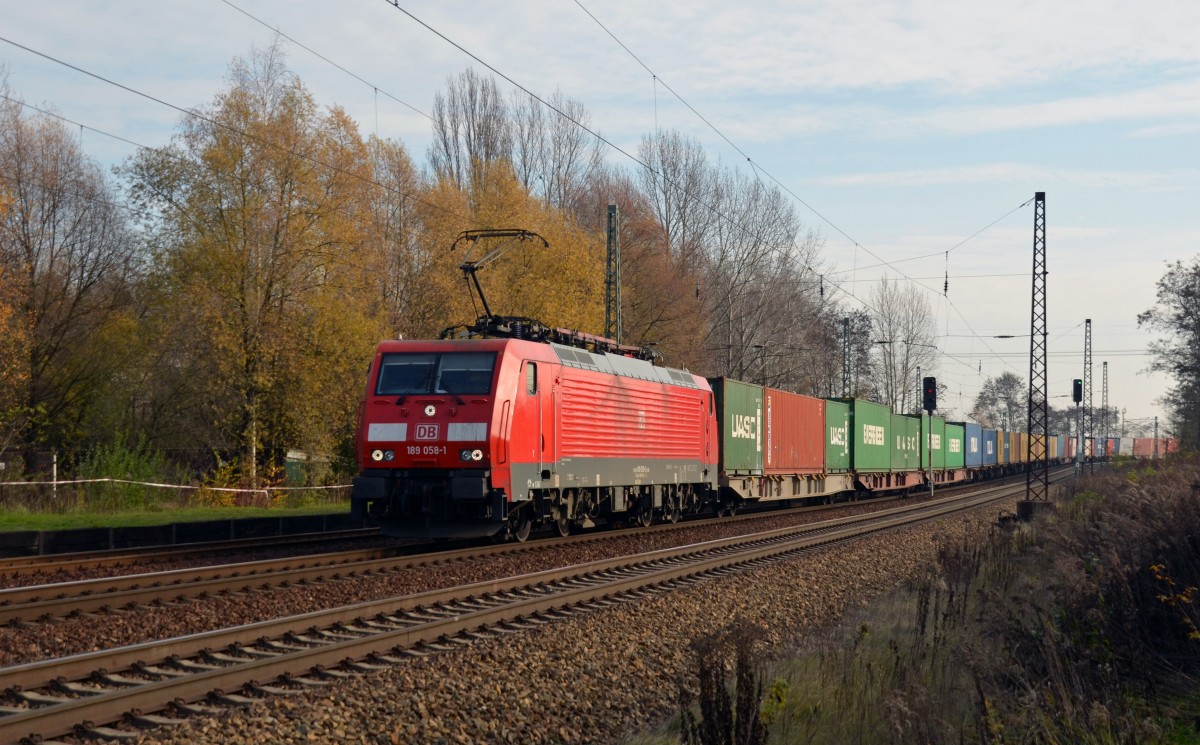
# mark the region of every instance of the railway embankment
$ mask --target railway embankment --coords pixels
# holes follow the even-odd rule
[[[733,661],[740,655],[762,684],[763,696],[719,712],[711,684],[689,713],[727,731],[739,717],[767,715],[770,742],[990,743],[1011,742],[1200,742],[1200,700],[1194,686],[1200,663],[1200,458],[1176,458],[1158,469],[1134,462],[1101,470],[1063,486],[1048,520],[981,533],[947,532],[936,547],[924,545],[927,567],[908,574],[897,590],[858,608],[852,604],[835,633],[801,635],[797,650],[767,659],[743,638],[762,632],[733,625],[694,643],[689,685],[694,693],[696,673],[732,682]],[[679,741],[662,734],[638,738],[642,743]],[[679,732],[677,723],[659,731]]]
[[[499,743],[623,743],[653,723],[669,719],[676,711],[681,681],[686,687],[694,669],[690,646],[695,639],[723,631],[733,622],[762,629],[759,651],[764,659],[791,651],[795,645],[863,608],[865,603],[925,576],[938,557],[938,546],[980,543],[994,530],[997,514],[1015,509],[1012,501],[806,553],[798,559],[776,562],[608,608],[457,648],[449,642],[441,652],[400,666],[344,680],[336,686],[258,702],[241,714],[189,720],[178,727],[148,732],[144,742]]]

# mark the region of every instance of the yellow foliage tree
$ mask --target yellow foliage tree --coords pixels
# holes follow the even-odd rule
[[[28,114],[13,96],[0,100],[0,191],[6,201],[0,223],[0,271],[3,275],[0,303],[6,307],[1,356],[13,382],[0,396],[6,399],[21,398],[18,404],[6,405],[9,422],[20,422],[15,438],[32,466],[35,447],[73,448],[87,441],[86,422],[106,388],[125,360],[105,332],[130,312],[137,257],[124,212],[117,207],[113,191],[100,167],[88,159],[64,123],[47,114]]]
[[[28,336],[27,331],[13,307],[15,302],[14,283],[7,274],[5,265],[0,262],[0,453],[10,444],[20,428],[21,419],[20,413],[27,398],[28,367],[25,363],[27,352]],[[0,191],[0,223],[6,218],[11,198],[6,192]]]
[[[202,116],[188,120],[168,152],[144,154],[129,167],[139,196],[163,210],[162,289],[154,319],[172,348],[161,356],[175,369],[185,366],[190,400],[212,424],[211,445],[239,450],[244,481],[257,484],[260,466],[291,448],[329,454],[350,424],[359,380],[374,343],[385,331],[377,303],[367,300],[378,293],[360,255],[369,220],[370,158],[354,123],[338,108],[323,115],[304,86],[284,66],[277,46],[234,62],[231,85]]]
[[[443,180],[431,189],[429,202],[439,207],[427,209],[423,217],[425,250],[435,257],[431,264],[438,275],[430,294],[443,296],[443,326],[471,322],[484,311],[473,303],[459,266],[467,253],[462,248],[452,253],[448,250],[461,230],[484,228],[520,228],[536,232],[547,240],[549,248],[533,243],[514,249],[495,263],[480,270],[478,278],[493,312],[499,315],[529,316],[548,325],[597,334],[603,331],[604,235],[585,230],[566,211],[559,210],[530,195],[520,184],[510,168],[488,168],[475,194],[465,195],[454,182]],[[478,245],[470,256],[478,260],[489,247]]]

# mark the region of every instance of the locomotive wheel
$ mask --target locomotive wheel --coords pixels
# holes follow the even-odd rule
[[[674,498],[669,500],[664,506],[663,513],[663,517],[664,521],[670,524],[676,524],[681,518],[681,513],[678,498]]]
[[[570,535],[572,526],[570,517],[572,512],[572,507],[576,502],[576,495],[569,491],[555,499],[551,512],[551,517],[555,532],[560,537],[566,537]]]
[[[637,526],[642,527],[649,527],[653,522],[653,513],[652,509],[643,509],[636,513],[634,520]]]
[[[556,534],[560,537],[566,537],[570,535],[571,531],[571,524],[569,519],[559,511],[554,518],[554,526]]]
[[[529,518],[529,509],[521,509],[516,513],[509,516],[509,533],[514,540],[519,543],[523,543],[529,538],[532,528],[532,522]]]

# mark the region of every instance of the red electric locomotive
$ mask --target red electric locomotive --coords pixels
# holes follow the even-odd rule
[[[384,341],[377,347],[360,410],[356,448],[361,474],[353,481],[353,514],[379,522],[387,534],[434,537],[505,535],[523,541],[535,526],[549,524],[561,534],[602,521],[629,521],[644,524],[700,509],[716,488],[718,447],[713,392],[704,378],[613,351],[615,344],[588,344],[589,337],[556,329],[555,338],[580,342],[574,345],[514,338],[477,338],[431,341]]]

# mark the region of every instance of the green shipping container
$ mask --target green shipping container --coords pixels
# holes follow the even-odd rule
[[[852,469],[859,472],[886,472],[890,470],[889,448],[891,421],[891,412],[887,407],[859,399],[838,399],[849,407],[849,412],[851,459]]]
[[[931,417],[925,416],[923,426],[928,427],[928,447],[927,452],[923,454],[926,458],[923,462],[926,467],[931,467],[935,470],[944,470],[946,466],[946,424],[943,418],[936,416]]]
[[[844,401],[826,400],[826,453],[825,472],[830,473],[836,473],[848,471],[851,466],[850,453],[851,453],[849,436],[850,430],[850,405]]]
[[[965,437],[964,426],[946,423],[945,428],[945,437],[944,441],[945,453],[945,468],[953,470],[965,468]]]
[[[921,422],[917,417],[903,415],[891,414],[891,470],[896,471],[914,471],[918,470],[919,447],[921,442]]]
[[[913,467],[922,470],[934,469],[943,470],[946,466],[945,436],[946,424],[944,418],[922,414],[919,419],[921,450],[917,460],[913,463]],[[918,422],[918,417],[914,415],[906,415],[913,423]]]
[[[721,431],[720,444],[720,469],[724,475],[763,475],[763,414],[764,396],[763,387],[725,378],[710,378],[709,382],[714,391]]]

